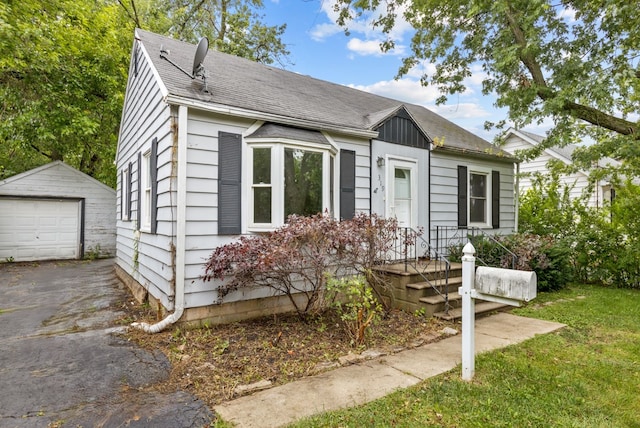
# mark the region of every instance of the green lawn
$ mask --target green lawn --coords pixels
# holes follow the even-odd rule
[[[526,308],[514,310],[516,314],[565,323],[569,327],[557,333],[537,337],[521,344],[484,354],[476,358],[476,374],[472,383],[460,381],[460,368],[361,407],[325,414],[297,423],[297,427],[640,427],[640,291],[583,286],[574,286],[559,292],[542,294]]]

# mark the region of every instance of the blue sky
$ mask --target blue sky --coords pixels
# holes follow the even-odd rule
[[[383,37],[381,33],[373,29],[366,19],[352,23],[349,37],[335,23],[335,13],[332,9],[334,1],[322,0],[265,0],[264,19],[268,25],[287,23],[287,29],[282,39],[291,53],[290,58],[293,64],[285,66],[288,70],[407,102],[423,105],[468,130],[488,140],[492,140],[497,131],[484,131],[484,122],[488,120],[496,122],[506,118],[506,110],[493,107],[494,99],[481,93],[482,71],[479,65],[472,76],[466,80],[467,92],[451,97],[446,105],[436,106],[435,99],[440,95],[435,87],[421,87],[419,80],[423,70],[429,70],[433,65],[427,64],[398,80],[394,79],[401,64],[402,58],[408,54],[412,28],[403,22],[396,26],[394,36],[399,41],[394,52],[382,54],[378,46]],[[544,125],[538,128],[526,128],[532,132],[543,134],[548,127]]]

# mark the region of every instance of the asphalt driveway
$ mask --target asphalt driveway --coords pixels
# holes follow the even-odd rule
[[[120,329],[115,321],[122,315],[118,310],[122,301],[131,297],[116,278],[113,269],[113,258],[93,261],[77,261],[0,264],[0,427],[195,427],[208,426],[214,416],[204,403],[186,392],[167,394],[148,392],[144,388],[167,379],[171,364],[161,352],[148,352],[122,338],[118,333]]]

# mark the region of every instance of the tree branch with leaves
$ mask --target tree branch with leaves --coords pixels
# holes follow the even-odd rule
[[[622,0],[595,2],[584,0],[551,2],[546,0],[430,0],[418,1],[396,0],[386,1],[340,0],[335,7],[340,13],[338,22],[347,31],[354,19],[371,16],[373,25],[389,37],[380,45],[383,50],[393,49],[398,41],[392,38],[394,26],[403,19],[414,28],[410,55],[406,57],[396,77],[403,77],[417,65],[426,62],[435,65],[435,72],[421,77],[422,84],[436,86],[443,94],[437,101],[442,105],[449,96],[466,91],[465,80],[480,67],[484,73],[483,94],[496,96],[496,107],[508,107],[508,119],[519,128],[551,118],[555,126],[547,138],[547,145],[564,145],[590,138],[599,143],[593,147],[593,157],[605,155],[626,160],[638,170],[640,166],[637,149],[640,136],[638,126],[640,94],[640,18],[635,4]],[[506,121],[485,124],[502,128]]]

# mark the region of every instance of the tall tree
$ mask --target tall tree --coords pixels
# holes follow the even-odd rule
[[[423,84],[437,86],[444,95],[438,101],[443,104],[447,96],[465,91],[464,79],[471,75],[472,66],[480,63],[486,75],[482,92],[497,94],[497,107],[508,107],[509,118],[518,128],[551,117],[556,125],[547,139],[547,145],[574,143],[587,136],[598,142],[581,160],[588,162],[599,156],[607,155],[625,160],[640,168],[640,132],[638,125],[640,78],[640,16],[637,12],[637,4],[623,0],[425,0],[419,1],[389,0],[380,14],[380,0],[339,0],[335,8],[340,11],[339,23],[347,28],[352,18],[364,14],[375,13],[373,24],[390,35],[397,19],[405,19],[416,30],[411,42],[411,55],[405,59],[398,75],[403,76],[416,64],[426,61],[436,64],[435,74],[422,76]],[[392,49],[396,41],[390,38],[381,45],[383,49]]]
[[[17,1],[9,0],[0,4],[0,75],[0,179],[54,160],[62,160],[111,186],[115,185],[114,157],[125,84],[130,42],[129,32],[122,32],[123,21],[118,5],[107,0],[97,1],[81,0]]]
[[[146,29],[186,41],[197,42],[199,38],[205,36],[209,38],[211,45],[220,51],[267,64],[278,63],[282,65],[286,64],[289,53],[281,39],[287,25],[269,26],[263,22],[263,16],[257,12],[264,6],[261,0],[117,0],[138,27]]]

